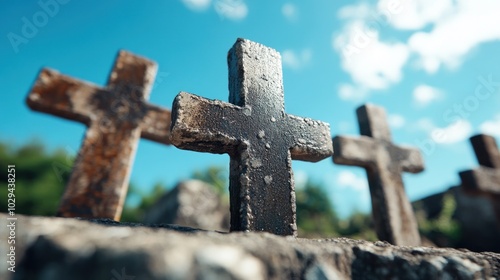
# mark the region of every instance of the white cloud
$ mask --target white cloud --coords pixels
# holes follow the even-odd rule
[[[365,88],[360,87],[349,84],[343,84],[339,86],[338,94],[339,98],[343,100],[357,102],[364,101],[369,94],[369,91]]]
[[[362,178],[357,176],[353,173],[349,171],[341,171],[338,176],[337,179],[337,183],[342,187],[352,188],[353,189],[360,192],[366,192],[368,189],[368,184],[366,178]]]
[[[214,6],[216,12],[223,18],[227,18],[231,20],[240,20],[246,17],[248,13],[248,8],[246,4],[243,0],[217,0]]]
[[[248,13],[248,9],[246,3],[242,0],[215,0],[215,3],[213,3],[213,6],[218,15],[222,18],[227,18],[231,20],[240,20],[246,17]],[[190,9],[197,12],[206,10],[212,5],[212,0],[181,0],[184,5]]]
[[[284,65],[293,69],[297,70],[303,67],[309,63],[312,57],[312,51],[309,49],[305,49],[299,52],[287,49],[287,50],[282,51],[281,56],[282,56],[282,60]]]
[[[369,89],[386,89],[391,85],[400,81],[402,76],[402,69],[409,57],[409,50],[406,45],[399,43],[395,44],[380,42],[378,32],[367,28],[363,22],[356,20],[346,26],[339,35],[334,37],[333,42],[334,49],[341,54],[341,63],[343,70],[350,74],[353,81],[360,86]]]
[[[437,143],[442,144],[451,144],[456,143],[462,141],[466,139],[470,136],[472,132],[472,128],[471,124],[467,121],[463,120],[460,120],[455,122],[444,128],[437,128],[432,131],[430,135],[433,140]]]
[[[398,29],[411,30],[417,30],[442,19],[448,15],[453,11],[453,0],[421,0],[417,1],[413,0],[400,0],[396,1],[392,0],[380,0],[377,5],[379,20],[382,19],[386,22],[388,21],[391,25]],[[391,5],[397,4],[397,6],[393,6]],[[396,7],[392,9],[391,7]]]
[[[400,128],[404,126],[406,122],[406,120],[403,116],[396,114],[390,114],[388,117],[388,121],[390,126],[395,129],[396,129]]]
[[[471,123],[469,121],[462,119],[450,124],[450,125],[441,128],[436,126],[429,118],[422,118],[415,123],[414,127],[426,133],[435,143],[442,144],[452,144],[466,140],[471,134],[473,130]]]
[[[351,5],[342,7],[339,11],[337,16],[341,19],[348,20],[364,20],[368,18],[372,9],[372,7],[366,3],[360,3],[356,5]]]
[[[364,3],[343,7],[338,13],[338,18],[345,21],[345,25],[340,34],[336,35],[333,40],[334,49],[343,56],[341,58],[343,70],[350,74],[355,84],[371,89],[384,89],[395,83],[399,82],[402,76],[401,70],[408,61],[410,55],[414,53],[416,66],[431,74],[437,72],[443,65],[452,70],[459,67],[470,52],[482,43],[500,40],[500,26],[497,15],[500,8],[500,0],[423,0],[419,1],[411,0],[379,0],[376,7],[369,4]],[[379,32],[391,28],[417,31],[410,35],[406,43],[392,43],[379,41]],[[422,28],[428,28],[425,32]]]
[[[494,118],[494,119],[486,121],[480,125],[480,131],[485,134],[491,135],[496,137],[500,137],[500,114],[497,114]]]
[[[460,66],[466,55],[474,48],[482,43],[500,39],[500,24],[498,24],[498,12],[500,9],[500,1],[496,0],[478,0],[474,1],[466,0],[457,0],[454,5],[448,8],[449,10],[446,15],[439,18],[430,32],[418,32],[413,34],[408,41],[408,45],[412,51],[419,55],[419,66],[429,73],[435,73],[443,65],[452,69]]]
[[[423,84],[421,84],[414,89],[413,94],[413,98],[416,103],[421,106],[425,106],[434,101],[436,101],[442,98],[443,98],[443,94],[439,89]]]
[[[190,9],[196,11],[201,11],[205,10],[210,6],[211,2],[211,0],[182,0],[183,3]]]
[[[286,19],[290,20],[291,21],[296,20],[298,16],[298,12],[297,7],[293,4],[289,3],[285,3],[282,7],[282,13]]]

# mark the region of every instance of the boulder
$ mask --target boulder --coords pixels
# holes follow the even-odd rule
[[[62,279],[84,280],[93,279],[135,280],[146,279],[359,279],[500,279],[500,253],[476,253],[465,250],[423,247],[397,247],[384,242],[370,242],[341,238],[316,240],[277,236],[267,233],[221,233],[168,225],[149,227],[138,224],[120,223],[109,220],[96,220],[90,221],[66,218],[33,217],[17,215],[16,230],[16,259],[15,274],[7,270],[8,264],[4,259],[0,263],[1,279],[57,280]],[[0,226],[0,236],[7,236],[9,228]],[[7,242],[1,242],[0,249],[4,250]],[[0,218],[5,221],[8,216],[0,213]]]
[[[199,180],[188,180],[180,183],[174,188],[159,199],[146,213],[144,219],[144,223],[151,224],[174,224],[209,230],[229,231],[229,206],[224,207],[221,202],[219,197],[212,186]]]

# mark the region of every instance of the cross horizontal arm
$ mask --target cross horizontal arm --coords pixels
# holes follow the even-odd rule
[[[144,117],[140,125],[141,131],[141,137],[157,142],[167,144],[171,143],[170,127],[171,121],[171,112],[164,108],[157,106],[151,105],[147,105],[147,113]]]
[[[177,148],[188,149],[203,152],[207,152],[220,154],[225,153],[231,153],[235,149],[239,142],[237,135],[231,135],[235,132],[238,134],[240,124],[238,121],[246,108],[216,100],[212,100],[208,99],[184,92],[180,92],[176,97],[173,103],[172,110],[172,124],[171,128],[172,138],[172,142]]]
[[[500,185],[500,172],[494,169],[486,167],[479,167],[478,169],[472,170],[463,171],[459,173],[462,183],[464,189],[469,192],[476,193],[480,193],[500,195],[500,188],[497,187]]]
[[[333,147],[331,137],[329,124],[311,119],[288,115],[288,116],[291,121],[291,128],[295,130],[292,134],[295,138],[293,142],[295,143],[291,150],[292,159],[305,161],[316,162],[331,156],[333,153]]]
[[[418,149],[409,147],[401,147],[394,147],[398,150],[397,155],[397,159],[393,159],[398,161],[403,171],[411,173],[418,173],[423,171],[425,167],[425,163],[420,151]]]
[[[88,126],[90,122],[89,112],[91,111],[88,107],[93,96],[99,91],[99,87],[89,83],[63,75],[53,69],[43,68],[40,72],[36,81],[27,98],[27,103],[30,108],[37,111],[48,113],[59,116],[66,119],[78,121]]]
[[[358,138],[342,136],[337,136],[333,138],[333,149],[334,147],[333,161],[338,164],[342,164],[346,165],[368,167],[375,167],[377,158],[376,156],[377,150],[376,144],[372,138],[365,136],[361,136]]]

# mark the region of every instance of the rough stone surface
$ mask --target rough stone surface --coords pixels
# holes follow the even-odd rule
[[[42,69],[27,99],[27,103],[31,109],[85,124],[88,128],[76,160],[67,186],[58,211],[58,215],[70,217],[101,217],[119,220],[126,195],[133,160],[140,137],[166,144],[170,143],[170,111],[147,103],[157,68],[154,62],[121,50],[117,57],[106,87],[101,87],[60,74],[56,71],[49,69]]]
[[[376,233],[379,239],[397,245],[420,245],[421,241],[416,220],[410,203],[405,193],[403,181],[401,175],[403,171],[414,173],[422,172],[424,166],[423,159],[419,151],[413,148],[396,146],[392,143],[390,129],[386,119],[384,108],[368,104],[357,109],[357,115],[360,129],[361,137],[357,138],[338,136],[333,139],[334,151],[333,159],[335,163],[345,165],[360,166],[366,169],[370,189],[372,204],[372,210]]]
[[[208,99],[182,92],[175,98],[172,111],[172,143],[180,148],[213,153],[228,153],[230,157],[230,197],[231,231],[264,231],[282,235],[296,235],[295,196],[291,159],[318,161],[332,155],[332,145],[329,124],[305,118],[296,117],[285,113],[281,65],[281,57],[277,51],[254,42],[239,38],[228,54],[229,78],[229,103]]]
[[[481,134],[471,137],[470,140],[478,161],[480,165],[477,169],[464,171],[460,172],[461,182],[465,192],[474,195],[482,195],[491,199],[496,215],[498,224],[500,225],[500,152],[494,138],[488,135]]]
[[[190,180],[182,182],[159,199],[147,212],[144,219],[144,223],[151,224],[174,224],[209,230],[229,231],[229,218],[227,206],[223,206],[218,195],[213,189],[213,187],[199,180]]]
[[[134,224],[122,224],[108,220],[98,220],[93,223],[69,218],[51,218],[31,217],[18,215],[18,223],[16,244],[17,262],[15,274],[6,270],[5,253],[0,260],[0,279],[56,280],[65,279],[185,279],[395,279],[500,279],[500,255],[493,253],[475,253],[465,250],[418,247],[397,247],[384,242],[374,243],[343,238],[318,240],[311,240],[278,236],[267,233],[235,233],[225,234],[164,225],[152,228]],[[0,227],[2,237],[6,232],[6,227]],[[1,213],[0,218],[4,221],[7,216]],[[1,242],[0,246],[6,246],[6,242]]]

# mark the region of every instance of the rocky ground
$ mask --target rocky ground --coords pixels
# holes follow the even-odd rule
[[[0,244],[2,255],[0,265],[0,279],[44,279],[48,280],[71,279],[141,280],[146,279],[500,279],[500,253],[476,253],[465,250],[419,247],[396,247],[383,242],[374,243],[343,238],[316,240],[277,236],[265,233],[222,233],[169,225],[150,226],[135,224],[118,223],[107,220],[86,221],[68,218],[34,217],[17,215],[15,234],[15,272],[10,272],[6,251],[10,252],[7,242],[11,230],[5,226],[0,227],[0,234],[4,239]],[[1,219],[7,221],[8,215],[1,213]]]

